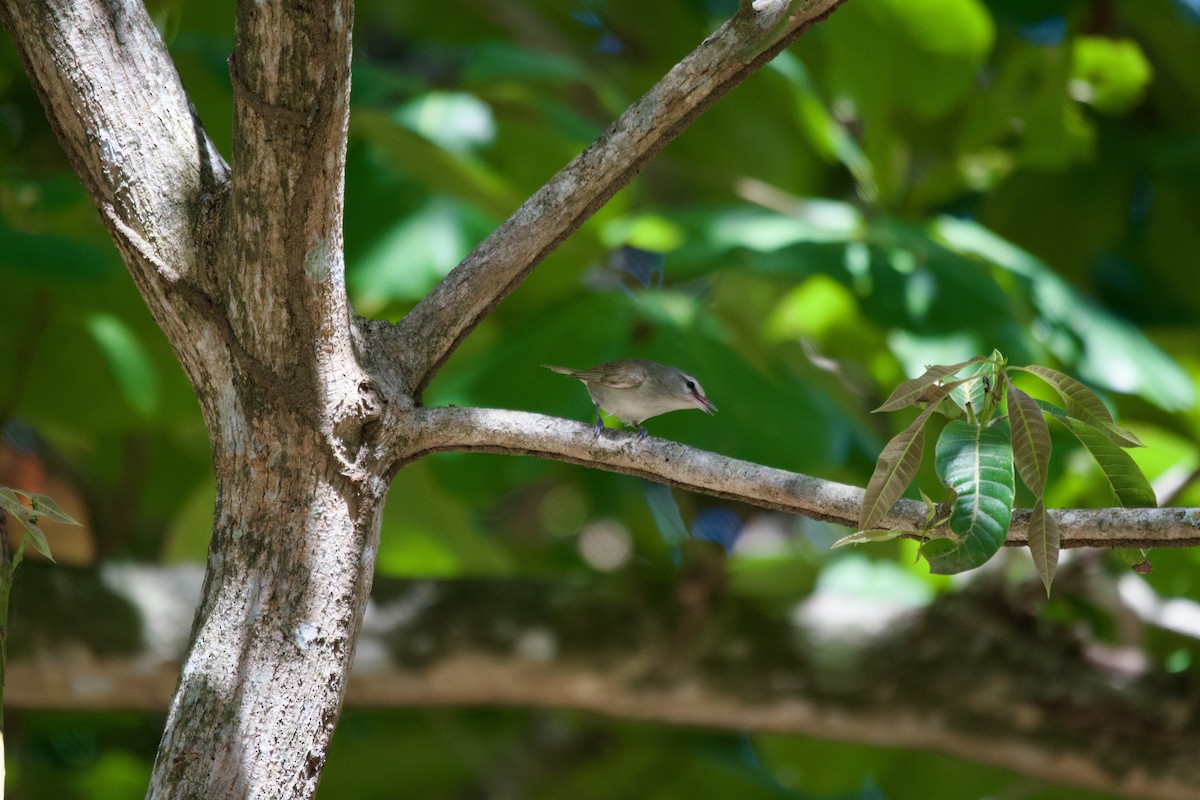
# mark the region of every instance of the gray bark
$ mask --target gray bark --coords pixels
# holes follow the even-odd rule
[[[641,477],[696,492],[843,525],[856,528],[864,493],[861,488],[724,456],[653,437],[639,444],[634,433],[607,431],[594,439],[589,425],[527,412],[477,408],[420,408],[409,413],[405,430],[415,450],[410,459],[436,451],[485,452],[546,458]],[[1108,508],[1104,509],[1062,509],[1049,511],[1060,525],[1063,548],[1092,547],[1190,547],[1200,544],[1200,508]],[[919,540],[951,535],[947,524],[925,530],[927,508],[919,501],[900,499],[878,526]],[[1027,547],[1029,509],[1015,509],[1005,546]]]
[[[352,321],[345,294],[341,228],[353,10],[351,0],[324,0],[314,4],[240,3],[230,70],[235,91],[232,169],[214,149],[142,4],[134,0],[3,0],[0,19],[16,45],[53,128],[110,230],[148,307],[164,331],[197,394],[212,442],[218,496],[204,588],[148,796],[308,797],[314,793],[340,707],[372,576],[382,502],[394,471],[415,455],[412,410],[423,387],[458,342],[565,236],[591,214],[692,118],[838,2],[827,0],[791,11],[788,3],[764,2],[721,29],[697,51],[694,67],[674,70],[632,116],[610,129],[605,146],[581,157],[582,169],[535,197],[537,209],[555,222],[542,235],[527,209],[473,254],[479,268],[461,269],[401,327]],[[513,254],[513,236],[539,242],[534,249]],[[661,103],[674,117],[645,116]],[[465,311],[444,315],[453,302]]]
[[[715,102],[845,1],[836,0],[757,0],[752,4],[743,0],[741,13],[718,30],[672,68],[664,78],[624,112],[597,140],[568,164],[473,251],[397,325],[403,340],[419,342],[406,353],[407,370],[419,393],[462,340],[505,297],[521,283],[542,259],[627,184],[654,156]]]
[[[370,582],[388,468],[366,432],[380,412],[369,378],[356,364],[344,287],[341,232],[343,167],[348,116],[351,3],[333,0],[303,7],[245,3],[239,9],[231,69],[235,90],[233,169],[219,157],[195,116],[164,46],[140,2],[11,2],[0,5],[0,17],[15,42],[61,142],[108,226],[150,311],[162,327],[197,393],[212,442],[217,500],[206,582],[148,796],[311,797],[338,713]]]
[[[856,495],[845,488],[651,440],[643,454],[615,453],[625,442],[592,444],[582,427],[529,414],[420,410],[420,392],[457,345],[532,269],[695,117],[839,4],[840,0],[757,0],[711,36],[480,246],[398,326],[353,318],[345,296],[341,227],[353,9],[351,1],[239,3],[231,75],[235,91],[232,168],[217,154],[192,109],[165,48],[139,0],[0,0],[0,20],[16,45],[60,141],[101,213],[141,293],[195,389],[210,434],[217,484],[217,502],[206,576],[149,792],[151,797],[310,797],[315,789],[341,705],[371,583],[382,504],[388,482],[403,465],[430,452],[452,449],[529,453],[627,471],[709,492],[824,518],[852,519]],[[1180,543],[1180,514],[1118,528],[1113,543]]]

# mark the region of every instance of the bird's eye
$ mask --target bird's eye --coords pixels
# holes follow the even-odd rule
[[[696,388],[694,381],[688,380],[686,383],[686,385],[689,390],[695,392]]]

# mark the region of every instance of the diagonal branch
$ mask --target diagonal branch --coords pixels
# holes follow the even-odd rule
[[[394,332],[409,350],[409,382],[418,396],[456,347],[503,298],[516,289],[540,261],[622,188],[663,148],[714,103],[845,0],[759,0],[753,4],[743,2],[743,11],[716,31],[625,112],[599,138],[557,174],[487,238],[401,321]]]
[[[160,295],[165,285],[194,274],[200,264],[201,236],[196,217],[226,181],[228,169],[198,121],[171,58],[141,0],[1,0],[0,22],[12,38],[58,139],[105,222],[157,320],[165,326],[168,318]]]
[[[405,459],[406,463],[428,453],[444,451],[504,453],[545,458],[627,474],[718,497],[855,527],[864,495],[861,488],[752,463],[652,437],[638,447],[633,434],[607,432],[594,441],[589,425],[527,412],[471,408],[424,408],[413,411],[411,421],[416,437],[414,449]],[[1062,531],[1062,547],[1187,547],[1200,545],[1200,508],[1111,508],[1057,510],[1052,512]],[[920,502],[902,499],[880,522],[878,527],[917,535],[925,521],[926,507]],[[1005,545],[1027,546],[1028,509],[1015,511]],[[930,531],[933,536],[950,534],[945,526]]]
[[[108,229],[148,309],[164,333],[201,398],[217,396],[210,388],[227,383],[219,364],[205,353],[204,343],[219,338],[224,323],[205,313],[215,308],[208,293],[216,226],[229,180],[229,168],[202,127],[164,43],[141,0],[0,0],[0,22],[12,38],[57,138]]]

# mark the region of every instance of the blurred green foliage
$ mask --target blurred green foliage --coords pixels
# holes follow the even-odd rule
[[[912,417],[868,414],[901,379],[999,347],[1015,364],[1044,363],[1087,380],[1149,446],[1132,456],[1173,505],[1200,505],[1200,416],[1195,395],[1200,355],[1200,224],[1200,10],[1186,0],[852,0],[699,120],[563,245],[469,337],[428,390],[426,403],[513,407],[587,421],[591,408],[581,387],[539,369],[542,362],[582,367],[618,357],[649,357],[693,371],[721,410],[714,418],[680,412],[652,420],[651,433],[734,456],[863,486],[882,445]],[[355,76],[346,184],[348,286],[360,313],[397,320],[478,241],[738,6],[733,0],[444,3],[362,0],[356,9]],[[213,492],[206,433],[191,392],[56,142],[8,40],[0,48],[0,411],[12,412],[83,488],[99,553],[135,558],[201,558],[205,552]],[[443,576],[587,573],[595,569],[581,544],[590,535],[628,543],[630,555],[616,569],[675,570],[679,551],[639,480],[526,459],[442,454],[405,470],[391,489],[378,562],[381,575]],[[695,785],[728,785],[730,796],[853,797],[927,797],[944,773],[921,782],[913,755],[758,736],[756,764],[744,760],[737,739],[570,720],[551,724],[598,730],[604,759],[558,775],[570,787],[632,769],[659,777],[659,797],[694,796]],[[449,714],[387,722],[351,715],[340,730],[323,789],[330,796],[391,796],[376,766],[406,751],[429,773],[427,797],[450,796],[497,752],[535,741],[531,716]],[[230,153],[233,1],[157,0],[151,6],[207,129],[223,153]],[[810,591],[829,562],[827,546],[843,532],[798,519],[735,547],[729,562],[732,590],[786,605]],[[1069,435],[1057,430],[1046,503],[1054,507],[1115,505],[1109,486]],[[133,762],[107,751],[53,785],[62,797],[90,795],[97,782],[120,786],[154,747],[150,737]],[[1200,599],[1196,552],[1156,552],[1151,583],[1163,594]],[[912,543],[894,542],[867,550],[940,592],[949,585],[912,559]],[[675,494],[677,516],[690,531],[725,502]],[[991,771],[962,766],[961,798],[1012,786]],[[1153,657],[1193,670],[1188,646],[1165,634],[1148,639]],[[845,780],[810,781],[815,764],[844,764]],[[771,518],[741,506],[732,510],[749,531]],[[928,463],[916,483],[939,498]],[[46,324],[36,324],[37,293],[47,293]],[[527,797],[569,796],[548,783]],[[823,746],[839,754],[813,762]]]

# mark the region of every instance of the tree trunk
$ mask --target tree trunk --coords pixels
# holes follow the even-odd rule
[[[149,796],[309,797],[315,790],[339,708],[371,580],[389,461],[380,458],[371,431],[380,412],[371,379],[358,367],[344,287],[342,244],[342,189],[348,116],[351,2],[332,0],[294,8],[279,4],[241,4],[231,65],[235,94],[233,168],[227,167],[201,129],[159,35],[139,0],[5,1],[0,17],[16,44],[55,130],[101,213],[149,308],[166,334],[197,393],[211,438],[218,497],[203,595],[150,787]]]
[[[632,457],[622,436],[592,442],[588,427],[531,414],[470,409],[420,409],[420,392],[465,336],[560,243],[704,110],[840,4],[841,0],[756,0],[712,34],[472,253],[398,325],[355,319],[346,300],[341,229],[353,10],[351,0],[240,2],[230,72],[235,93],[232,168],[218,155],[191,107],[168,53],[140,0],[0,0],[0,20],[15,43],[61,143],[108,227],[142,296],[194,387],[210,436],[219,492],[204,590],[151,783],[150,796],[300,798],[313,795],[341,702],[369,590],[386,483],[406,462],[440,450],[492,451],[550,457],[619,470],[819,518],[855,520],[862,491],[653,440]],[[1193,543],[1197,533],[1184,514],[1137,517],[1107,511],[1103,532],[1110,541]],[[914,531],[924,512],[903,507],[884,523]],[[1086,544],[1095,517],[1064,526],[1064,536]]]
[[[286,433],[278,430],[277,420],[270,420],[242,451],[217,456],[218,489],[215,524],[203,597],[158,756],[149,797],[305,797],[313,795],[338,714],[372,577],[385,482],[375,479],[356,480],[343,475],[340,464],[323,452],[321,441],[296,424]]]

